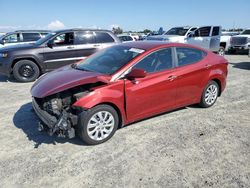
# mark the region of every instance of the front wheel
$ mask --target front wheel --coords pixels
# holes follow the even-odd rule
[[[94,145],[102,143],[110,139],[114,134],[118,127],[119,122],[119,118],[117,113],[115,109],[112,107],[108,105],[98,105],[87,111],[79,115],[78,129],[78,133],[81,139],[86,143],[90,145]]]
[[[39,77],[40,73],[39,67],[33,61],[29,60],[20,60],[14,65],[13,70],[13,75],[16,80],[20,82],[29,82],[34,81]]]
[[[200,102],[200,106],[206,108],[211,107],[216,101],[218,97],[219,93],[219,85],[214,81],[210,81],[205,88],[202,94],[201,100]]]

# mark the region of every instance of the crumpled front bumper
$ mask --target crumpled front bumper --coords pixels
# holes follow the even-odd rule
[[[47,125],[49,128],[53,128],[56,124],[58,120],[57,119],[57,118],[51,115],[47,112],[41,109],[37,102],[35,98],[32,98],[32,102],[33,108],[37,115],[43,123]]]
[[[33,96],[32,101],[33,109],[39,118],[42,122],[43,123],[39,123],[39,127],[38,128],[40,131],[45,129],[43,125],[45,125],[48,129],[49,136],[50,135],[56,134],[60,137],[64,137],[73,138],[75,137],[75,129],[72,127],[76,126],[78,118],[76,115],[70,114],[64,111],[62,113],[60,117],[58,118],[50,114],[46,111],[40,108],[40,107],[35,98]]]

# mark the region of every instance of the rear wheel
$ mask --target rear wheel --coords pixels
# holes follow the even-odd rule
[[[219,85],[214,81],[210,81],[205,88],[202,95],[200,103],[200,106],[206,108],[211,107],[216,101],[218,97],[219,93]]]
[[[30,60],[20,60],[14,65],[13,70],[13,75],[16,80],[20,82],[30,82],[35,80],[39,77],[40,73],[39,67],[32,61]]]
[[[114,134],[117,129],[119,121],[119,118],[117,113],[115,109],[112,107],[108,105],[99,105],[94,107],[86,112],[79,115],[78,129],[79,127],[78,133],[81,139],[86,143],[90,145],[94,145],[102,143],[110,139]]]

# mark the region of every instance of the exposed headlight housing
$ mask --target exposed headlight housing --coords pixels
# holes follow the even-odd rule
[[[0,53],[0,57],[3,58],[4,58],[8,57],[8,53],[4,52],[2,53]]]

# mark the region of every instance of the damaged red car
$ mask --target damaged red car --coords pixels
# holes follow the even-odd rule
[[[133,122],[175,109],[197,103],[202,107],[209,107],[213,105],[226,87],[227,67],[228,63],[224,58],[206,50],[190,45],[175,43],[153,42],[141,41],[143,42],[133,42],[121,44],[105,49],[75,64],[63,67],[47,74],[38,79],[32,87],[31,92],[33,99],[33,107],[36,113],[41,120],[40,129],[47,129],[50,134],[56,134],[60,136],[74,137],[76,132],[84,142],[91,145],[103,143],[112,137],[118,128]]]

